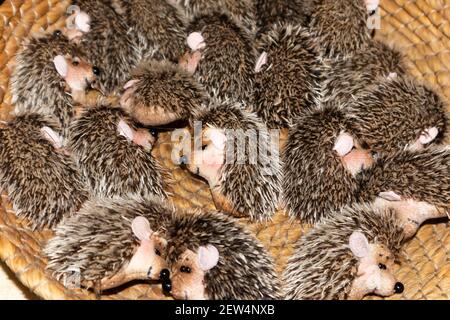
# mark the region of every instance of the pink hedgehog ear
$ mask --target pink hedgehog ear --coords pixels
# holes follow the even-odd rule
[[[133,79],[131,80],[130,80],[124,85],[123,89],[127,90],[128,89],[132,87],[140,81],[141,80]]]
[[[379,6],[380,0],[365,0],[365,3],[368,11],[373,11],[377,10],[378,6]]]
[[[264,65],[267,64],[267,52],[263,52],[259,57],[256,63],[255,68],[255,73],[259,73]]]
[[[400,201],[402,197],[393,191],[383,191],[385,192],[380,192],[378,196],[383,199],[390,201]]]
[[[351,234],[351,235],[349,239],[349,245],[350,249],[355,256],[359,258],[363,258],[369,255],[370,251],[369,243],[366,237],[363,233],[356,231]]]
[[[347,133],[343,132],[337,137],[333,150],[337,152],[339,156],[343,157],[344,156],[348,154],[352,149],[354,146],[354,141],[352,136]]]
[[[89,15],[85,12],[81,11],[75,17],[75,24],[78,29],[85,33],[89,32],[90,30],[90,26],[91,20]]]
[[[134,130],[122,119],[119,121],[118,128],[119,135],[123,136],[129,141],[133,141],[134,137]]]
[[[209,128],[208,131],[208,136],[211,141],[215,147],[219,149],[219,150],[223,150],[225,148],[225,144],[227,139],[225,134],[220,130],[219,129]]]
[[[199,32],[194,32],[188,35],[187,42],[188,46],[190,47],[192,51],[195,51],[204,48],[206,45],[204,41],[204,39],[201,33]]]
[[[438,128],[434,127],[430,127],[432,128],[425,129],[422,133],[419,138],[419,142],[423,145],[425,145],[431,142],[436,138],[439,133],[439,132]]]
[[[149,221],[145,218],[141,216],[137,216],[132,222],[132,223],[131,227],[134,234],[140,241],[149,240],[153,232],[150,227],[150,225]]]
[[[206,245],[208,246],[203,246],[199,247],[198,254],[198,262],[200,267],[203,271],[207,271],[215,267],[217,264],[219,260],[219,254],[218,250],[215,246],[211,245]]]
[[[45,126],[41,128],[41,133],[43,134],[44,138],[48,140],[56,149],[59,149],[63,147],[63,138],[57,133],[54,130],[47,126]]]
[[[61,77],[66,78],[68,73],[68,65],[67,61],[65,57],[61,55],[59,55],[55,57],[53,61],[55,67],[58,73]]]

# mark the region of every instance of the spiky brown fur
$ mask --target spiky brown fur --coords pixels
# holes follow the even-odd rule
[[[207,46],[202,51],[202,57],[194,75],[197,79],[205,88],[212,97],[216,97],[221,99],[228,98],[238,101],[252,101],[254,77],[255,51],[253,45],[253,39],[249,32],[227,14],[214,12],[207,15],[196,16],[188,28],[188,33],[195,32],[201,32]]]
[[[179,5],[183,7],[186,12],[191,18],[195,16],[204,14],[211,12],[225,10],[237,21],[238,21],[253,33],[256,29],[256,9],[254,0],[242,0],[238,1],[232,0],[191,0],[187,1],[183,0],[173,0],[178,2]]]
[[[355,96],[369,86],[379,77],[388,77],[390,73],[395,73],[401,75],[405,73],[406,69],[403,59],[403,55],[391,47],[379,41],[372,41],[368,47],[356,53],[347,59],[341,60],[326,59],[323,65],[324,68],[322,72],[324,79],[322,82],[322,101],[332,101],[339,102],[345,105],[355,98]]]
[[[227,143],[225,148],[233,148],[234,161],[223,165],[220,181],[222,182],[218,192],[230,201],[235,210],[246,215],[255,220],[264,221],[271,219],[278,207],[281,188],[281,165],[278,154],[279,151],[273,143],[267,129],[263,123],[256,115],[245,110],[241,105],[227,101],[223,102],[213,101],[208,109],[200,113],[195,117],[195,121],[200,121],[203,128],[211,127],[221,129],[239,130],[243,133],[249,130],[255,130],[258,136],[258,147],[254,145],[257,159],[256,163],[251,163],[250,148],[247,138],[245,148],[245,164],[237,163],[239,147],[237,143],[239,139]],[[268,149],[268,154],[261,150],[262,145]]]
[[[273,261],[260,242],[235,220],[219,212],[210,212],[185,215],[177,215],[168,231],[169,239],[168,246],[169,250],[168,259],[169,264],[175,264],[182,253],[188,249],[196,253],[200,246],[213,245],[219,250],[219,261],[217,265],[206,273],[204,284],[207,298],[214,300],[232,300],[279,299],[281,295],[281,285],[275,272]]]
[[[16,114],[22,114],[26,112],[41,113],[39,114],[55,116],[63,130],[63,134],[66,136],[68,127],[73,116],[73,100],[64,90],[65,86],[64,81],[57,72],[53,63],[53,59],[59,55],[69,55],[72,57],[84,58],[84,54],[74,45],[69,42],[67,38],[60,34],[56,33],[26,40],[23,48],[16,57],[16,66],[11,78],[11,83],[12,101],[15,106],[15,110]]]
[[[270,128],[288,127],[303,109],[311,108],[314,104],[314,98],[318,95],[319,79],[318,75],[320,64],[317,58],[318,54],[310,34],[305,28],[288,24],[274,25],[267,34],[263,35],[257,46],[259,53],[267,52],[267,63],[255,77],[255,100],[254,105],[255,111]]]
[[[293,256],[289,260],[283,276],[286,287],[286,299],[327,299],[331,300],[347,298],[356,275],[358,260],[349,249],[349,236],[356,231],[362,232],[370,243],[383,244],[397,257],[404,239],[402,229],[398,227],[398,223],[392,210],[379,211],[366,205],[355,205],[345,208],[340,212],[325,220],[300,239],[295,247]]]
[[[19,115],[4,127],[0,129],[0,178],[1,188],[8,193],[9,197],[12,201],[15,213],[20,217],[27,218],[33,229],[52,228],[65,216],[70,216],[76,212],[88,196],[82,176],[69,156],[55,150],[52,144],[44,138],[40,131],[42,127],[47,126],[58,132],[61,130],[56,121],[51,117],[31,113],[24,115]]]
[[[393,191],[404,198],[413,200],[426,202],[442,208],[448,208],[450,201],[450,150],[447,148],[429,148],[431,149],[420,151],[402,151],[389,155],[382,156],[378,159],[373,167],[364,172],[359,198],[360,202],[373,202],[380,192]]]
[[[347,106],[348,116],[354,124],[353,130],[357,138],[365,141],[372,150],[378,152],[384,152],[400,150],[414,143],[419,137],[423,130],[433,127],[438,127],[439,135],[432,143],[440,143],[447,133],[448,120],[444,103],[439,95],[426,85],[406,76],[399,76],[393,79],[380,78],[373,84],[372,88],[359,95],[358,99]]]
[[[155,58],[167,59],[172,61],[177,62],[184,52],[185,47],[187,19],[181,9],[170,4],[165,0],[111,0],[111,3],[115,10],[125,18],[128,24],[138,35],[140,42],[140,46],[146,56],[145,52],[156,50]]]
[[[306,111],[297,121],[290,131],[282,157],[283,165],[283,199],[290,216],[300,218],[303,222],[316,223],[334,211],[355,201],[356,192],[358,188],[358,181],[345,168],[338,156],[333,150],[336,139],[343,130],[351,134],[344,112],[333,106],[328,105],[312,111]]]
[[[345,58],[351,55],[355,52],[366,48],[371,38],[371,31],[367,26],[368,14],[364,0],[323,0],[313,8],[310,25],[312,33],[316,36],[318,45],[321,49],[323,58]]]
[[[173,63],[166,61],[149,60],[141,63],[139,67],[133,71],[133,78],[140,81],[134,86],[133,103],[134,106],[140,105],[144,106],[159,107],[167,111],[176,115],[180,119],[189,119],[192,113],[200,109],[207,100],[207,94],[203,87],[188,73]]]
[[[55,238],[50,239],[43,252],[49,258],[47,269],[58,281],[62,281],[65,276],[70,276],[76,270],[80,271],[81,280],[90,281],[98,281],[106,277],[111,276],[118,272],[125,263],[130,260],[139,242],[132,232],[131,223],[135,217],[142,216],[149,220],[152,231],[165,235],[166,227],[174,212],[174,207],[167,204],[158,198],[151,197],[144,200],[139,198],[123,199],[96,199],[86,202],[77,215],[63,221],[56,230]]]
[[[85,51],[88,58],[94,65],[100,68],[101,72],[98,78],[98,83],[102,91],[106,94],[120,91],[127,80],[129,80],[131,69],[136,66],[142,54],[136,44],[139,41],[136,39],[137,35],[129,30],[124,19],[115,12],[105,1],[95,0],[73,0],[71,4],[76,5],[90,16],[91,20],[91,27],[90,31],[82,36],[80,43],[80,47]]]
[[[117,127],[121,118],[132,127],[133,123],[121,109],[108,106],[97,106],[90,108],[82,114],[80,118],[73,122],[70,130],[69,141],[69,146],[73,152],[75,158],[92,191],[94,196],[105,197],[124,196],[128,194],[136,194],[145,197],[150,195],[165,196],[163,177],[164,172],[157,161],[153,158],[149,152],[127,140],[119,135]]]

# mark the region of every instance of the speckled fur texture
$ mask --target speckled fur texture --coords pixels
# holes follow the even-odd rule
[[[245,300],[268,299],[281,299],[281,284],[276,274],[273,261],[261,243],[234,219],[218,212],[209,212],[177,216],[174,220],[168,233],[170,239],[168,243],[169,252],[168,259],[169,264],[175,264],[182,253],[188,249],[196,253],[200,246],[213,245],[219,250],[219,263],[205,274],[205,292],[208,299],[215,300]]]
[[[130,142],[125,138],[119,135],[117,127],[121,118],[133,128],[133,122],[121,109],[108,106],[96,106],[88,109],[72,124],[69,137],[69,145],[80,169],[86,178],[94,196],[105,197],[125,196],[130,193],[146,197],[150,195],[165,196],[163,177],[166,173],[152,155],[141,147]]]
[[[311,18],[310,27],[312,32],[315,36],[320,47],[324,58],[337,58],[341,59],[351,56],[355,52],[366,48],[371,38],[371,31],[367,26],[368,14],[364,0],[323,0],[314,7]]]
[[[256,9],[254,0],[238,0],[240,1],[232,0],[175,0],[185,11],[187,15],[191,18],[195,16],[205,14],[216,11],[225,10],[237,21],[238,21],[250,31],[253,33],[256,31]]]
[[[437,127],[440,133],[432,143],[435,144],[443,141],[447,133],[448,118],[446,112],[446,107],[441,97],[434,91],[426,85],[420,83],[416,80],[405,76],[399,76],[393,79],[382,78],[377,80],[370,89],[360,95],[358,99],[347,107],[349,117],[354,124],[353,130],[357,138],[364,140],[374,152],[387,152],[401,150],[414,143],[426,128]]]
[[[402,229],[398,227],[398,223],[392,210],[380,211],[365,205],[356,205],[345,208],[340,212],[332,217],[325,220],[301,238],[295,246],[294,253],[290,259],[284,272],[284,283],[286,283],[286,299],[307,300],[311,299],[332,300],[347,298],[356,275],[358,261],[349,248],[349,237],[355,231],[360,231],[365,235],[370,243],[384,244],[397,258],[400,252],[403,241]]]
[[[258,32],[262,34],[271,28],[273,24],[286,23],[297,24],[303,26],[308,26],[314,5],[317,0],[256,0],[257,24],[258,28]]]
[[[51,239],[45,247],[44,252],[49,261],[46,270],[59,281],[63,281],[65,276],[70,276],[75,270],[79,270],[83,281],[99,281],[118,272],[125,263],[130,260],[139,242],[132,232],[131,224],[134,218],[141,216],[149,221],[151,229],[161,235],[165,235],[167,226],[174,212],[174,207],[157,198],[151,197],[144,200],[139,198],[121,199],[94,199],[86,202],[77,215],[63,221],[56,230],[55,237]]]
[[[254,105],[255,111],[263,120],[269,128],[279,128],[288,127],[296,117],[300,115],[302,110],[312,108],[315,104],[315,99],[318,95],[320,63],[317,58],[318,54],[313,41],[309,32],[303,27],[286,24],[284,25],[274,25],[269,32],[262,37],[257,46],[259,53],[267,52],[267,63],[255,77],[255,100]]]
[[[13,204],[14,211],[20,217],[28,219],[33,230],[47,228],[52,228],[57,225],[64,216],[70,216],[76,212],[88,196],[85,184],[79,171],[76,167],[71,157],[57,151],[49,141],[44,138],[40,131],[42,127],[47,126],[60,133],[60,128],[55,120],[48,116],[30,113],[25,115],[19,115],[4,127],[0,129],[0,179],[1,187],[8,195]]]
[[[442,208],[448,208],[450,201],[450,151],[448,148],[434,147],[427,150],[417,151],[402,151],[389,155],[384,155],[378,159],[373,167],[364,172],[359,197],[359,202],[373,202],[380,192],[393,191],[399,195],[407,199],[412,199],[429,203]]]
[[[334,106],[327,105],[312,111],[305,111],[290,131],[282,157],[283,165],[283,202],[290,216],[295,217],[306,223],[315,223],[339,209],[354,202],[359,185],[357,179],[350,174],[345,168],[338,156],[333,150],[334,144],[341,131],[351,133],[343,111]]]
[[[178,66],[168,61],[162,61],[151,60],[142,62],[137,69],[133,71],[133,78],[140,81],[133,87],[135,88],[133,96],[134,106],[139,105],[155,107],[159,107],[169,112],[176,114],[179,119],[190,119],[191,115],[202,108],[202,105],[207,102],[207,94],[204,88],[189,74]]]
[[[89,61],[94,65],[100,68],[101,72],[98,78],[98,83],[101,90],[106,94],[119,92],[130,76],[131,69],[136,66],[143,54],[137,45],[137,35],[129,30],[125,20],[115,12],[111,6],[105,1],[95,0],[75,0],[71,3],[78,6],[91,17],[91,30],[83,35],[80,42],[80,47],[85,51]]]
[[[341,60],[325,59],[323,66],[322,74],[325,75],[321,85],[322,87],[322,101],[326,102],[331,101],[338,102],[345,105],[356,99],[357,95],[372,84],[378,77],[387,77],[392,73],[399,75],[405,74],[406,70],[405,64],[403,60],[403,55],[392,47],[379,41],[372,41],[368,47],[356,53],[347,59]]]
[[[64,81],[57,72],[53,63],[53,59],[59,55],[69,55],[73,57],[84,58],[84,54],[75,45],[70,43],[67,38],[62,35],[51,34],[26,40],[23,48],[16,57],[16,67],[12,74],[11,83],[12,102],[15,106],[15,114],[21,114],[30,112],[53,116],[58,120],[60,126],[64,129],[63,133],[66,137],[68,128],[73,116],[73,99],[65,91],[65,85]]]
[[[210,127],[221,129],[244,130],[256,130],[258,137],[258,146],[254,146],[258,154],[257,163],[250,163],[250,149],[247,141],[245,152],[245,164],[236,163],[237,156],[236,139],[235,143],[228,142],[225,148],[234,148],[234,161],[230,163],[225,163],[222,168],[221,179],[222,183],[219,192],[227,198],[237,211],[249,216],[252,220],[263,221],[270,220],[278,208],[281,189],[281,161],[278,154],[279,150],[274,146],[267,128],[255,114],[247,111],[239,104],[228,101],[223,102],[213,101],[209,108],[196,116],[194,121],[201,121],[203,128]],[[269,154],[261,150],[261,145],[268,148]]]
[[[254,69],[256,57],[256,53],[253,46],[253,37],[241,24],[233,19],[227,13],[214,13],[198,16],[193,20],[188,28],[188,33],[195,32],[201,32],[207,46],[202,51],[202,57],[194,75],[197,79],[206,89],[211,96],[221,99],[229,98],[238,101],[242,101],[251,102],[253,97],[254,73]]]
[[[157,51],[152,56],[156,58],[165,59],[175,62],[183,55],[185,47],[187,19],[181,8],[171,5],[165,0],[111,0],[111,4],[118,14],[122,15],[134,32],[137,32],[139,40],[139,47],[144,52],[144,57],[150,52]]]

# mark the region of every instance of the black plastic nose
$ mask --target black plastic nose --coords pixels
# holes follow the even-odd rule
[[[95,66],[92,68],[92,70],[94,74],[94,75],[99,76],[101,71],[99,70],[101,69]]]
[[[395,293],[399,294],[403,292],[404,290],[404,286],[401,282],[397,282],[394,287],[394,289]]]
[[[170,271],[168,269],[164,269],[162,270],[161,270],[160,274],[160,278],[161,280],[165,280],[170,279]]]
[[[169,279],[168,281],[164,281],[162,284],[162,288],[163,292],[167,294],[171,292],[172,286],[171,282]]]
[[[187,156],[182,156],[180,159],[180,165],[187,165],[188,161],[188,160]]]

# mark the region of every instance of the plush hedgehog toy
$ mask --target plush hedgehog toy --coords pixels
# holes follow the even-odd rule
[[[176,216],[168,232],[168,260],[171,272],[172,289],[171,294],[177,299],[196,300],[200,299],[221,300],[240,300],[277,299],[281,298],[281,285],[274,269],[274,264],[269,255],[259,241],[233,219],[217,212],[210,212]]]
[[[184,9],[186,13],[191,19],[196,16],[211,12],[224,10],[228,11],[233,18],[252,32],[256,32],[256,9],[254,0],[242,0],[238,1],[232,0],[191,0],[187,1],[181,0],[168,0],[171,2],[179,4]]]
[[[63,130],[63,135],[66,136],[68,128],[73,116],[73,108],[76,98],[80,98],[95,80],[100,71],[87,62],[82,52],[64,36],[58,30],[52,34],[27,40],[23,48],[16,57],[16,66],[11,79],[12,102],[15,106],[16,115],[31,112],[55,117],[58,121]],[[65,91],[70,91],[72,95],[68,95]]]
[[[72,125],[70,132],[69,146],[83,174],[86,178],[93,195],[100,197],[124,196],[128,194],[136,194],[145,197],[151,195],[164,196],[163,170],[150,153],[154,139],[147,130],[134,128],[132,120],[118,107],[100,105],[88,108]]]
[[[362,50],[357,52],[352,56],[344,60],[325,59],[322,68],[323,80],[321,84],[322,90],[322,101],[326,102],[331,101],[337,102],[346,105],[355,99],[359,93],[374,83],[378,78],[383,77],[389,78],[404,74],[406,70],[403,60],[402,54],[384,43],[375,40],[370,43],[368,47]]]
[[[245,110],[241,105],[227,101],[223,102],[213,101],[208,109],[199,113],[194,119],[193,123],[194,131],[194,151],[189,150],[180,160],[182,164],[186,164],[189,171],[206,179],[209,184],[214,201],[217,207],[226,212],[238,216],[245,216],[258,221],[265,221],[271,218],[278,208],[281,181],[280,172],[281,167],[278,155],[278,149],[267,129],[262,122],[256,115]]]
[[[274,25],[267,34],[263,35],[258,45],[258,51],[262,53],[256,63],[255,90],[255,98],[254,107],[255,111],[270,128],[277,128],[288,127],[297,116],[305,109],[311,108],[314,104],[314,100],[317,96],[319,86],[318,71],[320,66],[311,36],[307,30],[302,27],[287,25]]]
[[[359,196],[359,201],[372,203],[375,207],[395,209],[404,229],[405,237],[412,237],[423,222],[429,219],[444,217],[448,215],[450,200],[450,150],[446,148],[431,148],[431,150],[413,151],[403,151],[377,159],[374,166],[363,175],[361,190]]]
[[[387,78],[380,78],[374,83],[372,88],[363,93],[359,94],[357,99],[346,108],[349,117],[354,124],[353,129],[356,138],[365,141],[374,152],[387,152],[401,150],[405,148],[420,149],[432,143],[439,143],[443,141],[446,134],[448,120],[444,103],[440,96],[427,86],[419,83],[413,79],[406,76],[395,76]]]
[[[297,121],[290,132],[283,154],[283,201],[290,215],[308,223],[315,223],[338,209],[355,201],[357,191],[359,186],[357,176],[363,168],[370,167],[373,162],[372,154],[365,149],[362,141],[356,139],[345,117],[345,113],[337,107],[329,105],[324,105],[316,110],[305,112]]]
[[[401,248],[403,241],[403,234],[395,217],[393,210],[377,210],[367,206],[356,206],[343,209],[339,214],[325,220],[300,239],[296,245],[294,254],[289,260],[284,275],[284,281],[286,285],[286,299],[310,300],[325,299],[329,300],[344,299],[362,299],[365,295],[372,294],[387,296],[403,292],[404,288],[403,284],[395,280],[392,268]]]
[[[224,12],[214,12],[203,15],[196,16],[189,25],[187,42],[192,52],[187,52],[180,63],[189,71],[194,73],[194,77],[203,85],[210,95],[221,99],[230,98],[236,101],[252,102],[254,79],[255,51],[253,45],[253,36],[238,22]]]
[[[356,52],[365,49],[370,41],[372,32],[368,24],[369,14],[375,11],[379,5],[379,0],[320,0],[313,4],[310,25],[311,31],[316,38],[321,50],[321,56],[325,58],[341,59],[346,58],[352,55]]]
[[[50,116],[28,113],[17,117],[0,130],[0,178],[1,188],[6,191],[13,204],[14,210],[19,217],[28,218],[33,229],[51,228],[58,224],[63,217],[72,215],[79,209],[88,196],[85,184],[80,173],[73,162],[71,157],[64,153],[62,146],[61,130],[56,121]]]
[[[168,61],[163,61],[149,60],[141,64],[133,73],[133,80],[129,81],[125,87],[126,90],[121,99],[121,105],[136,121],[145,125],[153,126],[164,125],[179,120],[189,120],[193,113],[201,108],[203,104],[207,102],[207,94],[203,87],[194,80],[191,75],[176,65]]]
[[[135,33],[129,31],[125,20],[115,12],[113,8],[106,1],[96,0],[74,0],[72,3],[74,7],[69,8],[76,8],[67,19],[67,23],[66,34],[83,49],[89,60],[101,69],[99,77],[99,89],[105,94],[111,94],[119,92],[130,76],[131,69],[136,66],[142,54],[134,43],[138,43],[137,36]]]
[[[168,284],[169,274],[164,258],[166,254],[166,227],[175,209],[157,198],[150,197],[145,200],[136,198],[128,199],[101,199],[91,200],[85,203],[77,215],[65,220],[57,227],[55,237],[51,239],[44,249],[45,254],[48,258],[47,270],[59,281],[63,282],[66,286],[78,284],[69,281],[81,280],[79,284],[85,287],[94,289],[98,292],[116,287],[133,280],[162,280]]]
[[[156,49],[156,53],[151,55],[156,58],[166,59],[175,62],[183,55],[185,46],[187,19],[180,8],[171,4],[165,0],[136,0],[132,1],[126,0],[110,0],[111,4],[115,11],[125,19],[130,27],[138,34],[139,44],[138,46],[143,52],[144,57]]]

